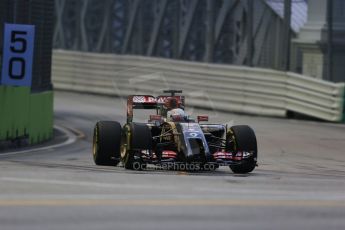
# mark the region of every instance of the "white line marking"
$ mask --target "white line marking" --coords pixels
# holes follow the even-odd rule
[[[6,156],[10,156],[14,155],[27,153],[40,151],[47,150],[55,148],[59,148],[64,146],[69,145],[73,143],[78,139],[77,136],[67,129],[56,125],[54,125],[54,128],[64,133],[68,136],[68,138],[65,142],[53,145],[36,148],[26,150],[22,150],[13,152],[5,153],[0,153],[0,158]]]
[[[172,186],[159,186],[147,185],[129,184],[103,183],[95,182],[77,181],[55,180],[37,179],[25,178],[5,177],[1,177],[0,180],[3,181],[17,182],[28,183],[48,184],[61,185],[83,186],[92,187],[113,188],[118,188],[149,189],[171,190],[175,188]]]

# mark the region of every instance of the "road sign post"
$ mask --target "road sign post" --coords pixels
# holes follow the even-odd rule
[[[24,86],[31,87],[32,77],[33,53],[34,47],[34,43],[35,27],[32,25],[5,24],[5,31],[4,36],[2,66],[1,77],[0,84],[10,86]]]

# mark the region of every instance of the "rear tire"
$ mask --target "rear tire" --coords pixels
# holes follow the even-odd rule
[[[100,121],[95,124],[93,139],[93,159],[96,165],[100,165],[115,166],[119,163],[120,159],[121,132],[121,126],[119,122],[113,121]]]
[[[146,164],[144,163],[140,157],[142,149],[143,150],[151,150],[152,148],[152,137],[151,132],[149,128],[146,124],[135,123],[131,123],[133,124],[130,124],[130,139],[129,150],[127,150],[123,160],[124,167],[127,169],[137,170],[141,170],[146,168]]]
[[[251,172],[255,169],[257,162],[257,143],[256,136],[253,130],[253,129],[246,125],[238,125],[240,126],[235,126],[231,127],[231,131],[236,144],[233,145],[233,151],[237,152],[238,151],[252,152],[253,154],[254,155],[249,158],[242,161],[244,161],[242,164],[238,165],[234,165],[230,166],[230,168],[234,173],[243,174]]]

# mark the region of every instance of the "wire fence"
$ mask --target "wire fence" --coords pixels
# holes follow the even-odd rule
[[[0,70],[2,67],[1,56],[3,52],[3,39],[4,25],[5,23],[24,24],[28,24],[35,25],[36,29],[34,54],[32,80],[32,86],[31,88],[32,92],[39,92],[53,89],[52,88],[51,77],[51,65],[52,43],[52,38],[54,27],[54,0],[0,0]]]

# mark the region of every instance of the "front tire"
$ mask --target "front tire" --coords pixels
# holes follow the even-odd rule
[[[129,125],[129,138],[131,139],[128,139],[128,132],[124,137],[124,141],[125,141],[130,144],[128,148],[123,150],[125,152],[123,158],[123,164],[126,169],[137,170],[141,170],[146,168],[146,164],[144,163],[140,157],[142,149],[143,150],[152,150],[152,137],[151,132],[149,128],[146,124],[133,123]]]
[[[257,143],[256,136],[253,130],[253,129],[246,125],[240,125],[238,126],[234,126],[230,128],[230,138],[235,142],[233,143],[232,144],[232,151],[236,152],[240,151],[245,152],[251,152],[253,155],[247,159],[244,159],[242,164],[238,165],[233,165],[229,166],[231,170],[235,173],[239,174],[243,174],[251,172],[254,170],[257,164]]]
[[[119,122],[113,121],[100,121],[95,124],[93,139],[93,159],[96,165],[116,166],[119,163],[120,159],[121,131],[121,126]]]

